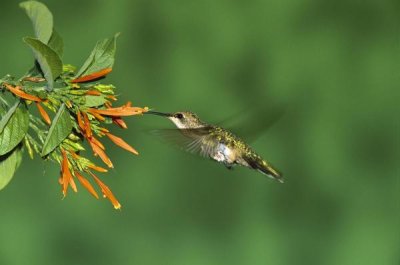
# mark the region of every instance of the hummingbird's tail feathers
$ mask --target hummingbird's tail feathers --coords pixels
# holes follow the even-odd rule
[[[256,158],[252,157],[248,157],[244,159],[249,165],[252,168],[267,176],[276,180],[281,183],[284,183],[284,180],[282,174],[272,167],[269,163],[262,159],[258,157]]]

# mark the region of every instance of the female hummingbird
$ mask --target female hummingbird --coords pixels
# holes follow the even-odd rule
[[[166,117],[174,123],[178,130],[175,129],[158,131],[158,133],[179,146],[186,151],[203,156],[224,164],[228,169],[232,169],[235,164],[254,169],[282,183],[283,183],[283,177],[270,163],[263,159],[256,153],[242,140],[230,132],[220,127],[208,124],[200,120],[197,115],[191,112],[163,113],[149,110],[146,114],[152,114]]]

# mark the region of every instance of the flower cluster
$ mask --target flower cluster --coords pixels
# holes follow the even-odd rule
[[[67,114],[67,118],[72,125],[72,129],[68,131],[68,135],[57,144],[52,151],[44,156],[60,163],[61,173],[59,180],[63,195],[66,196],[69,187],[76,193],[77,189],[76,180],[96,198],[100,198],[92,185],[85,175],[90,176],[100,188],[103,196],[109,199],[115,208],[119,209],[121,205],[111,191],[93,172],[108,172],[105,168],[99,166],[81,155],[85,149],[82,143],[86,140],[94,154],[100,158],[108,168],[113,168],[113,164],[105,151],[105,147],[99,139],[105,136],[118,146],[137,156],[138,152],[121,138],[113,134],[105,126],[113,123],[123,129],[128,128],[122,117],[144,114],[149,108],[134,107],[130,102],[118,107],[112,105],[118,100],[114,93],[114,86],[102,84],[96,81],[109,73],[112,69],[107,69],[74,79],[74,67],[66,65],[60,81],[64,85],[62,89],[55,89],[50,92],[45,91],[42,77],[25,77],[20,82],[4,81],[0,86],[24,102],[27,106],[35,104],[42,119],[42,122],[30,115],[30,126],[37,134],[36,138],[29,133],[25,137],[24,145],[32,158],[34,152],[43,154],[43,148],[52,128],[57,131],[65,130],[63,124],[68,121],[54,118],[53,123],[47,111],[59,113],[63,105]],[[50,126],[47,135],[43,133]]]
[[[7,185],[21,163],[23,150],[26,149],[31,158],[37,153],[42,159],[55,161],[60,164],[61,174],[59,180],[64,198],[69,188],[77,192],[77,181],[95,197],[100,198],[91,183],[97,184],[104,197],[108,198],[117,210],[122,207],[109,188],[93,172],[108,172],[105,168],[98,166],[83,155],[85,148],[82,142],[87,141],[95,156],[99,157],[108,168],[112,168],[113,164],[107,155],[105,147],[100,140],[105,137],[118,146],[137,156],[138,152],[121,138],[112,134],[107,126],[114,124],[126,130],[127,126],[123,119],[127,116],[139,115],[148,111],[148,108],[133,107],[130,101],[121,106],[115,106],[117,99],[114,91],[116,87],[100,82],[111,72],[115,60],[117,33],[112,37],[98,41],[83,65],[78,70],[73,66],[63,63],[64,43],[60,35],[55,31],[53,16],[47,6],[37,1],[26,1],[19,4],[33,24],[34,36],[22,38],[26,45],[30,48],[35,59],[35,64],[24,76],[18,79],[8,75],[0,79],[0,191]],[[36,105],[38,115],[30,110],[31,105]]]

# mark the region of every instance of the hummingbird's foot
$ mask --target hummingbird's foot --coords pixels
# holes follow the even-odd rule
[[[228,170],[233,170],[234,169],[233,166],[234,165],[226,164],[225,165]]]

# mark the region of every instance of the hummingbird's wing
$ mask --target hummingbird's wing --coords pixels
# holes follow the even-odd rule
[[[244,109],[228,117],[222,121],[217,123],[220,126],[228,129],[248,142],[253,142],[274,125],[277,121],[283,117],[287,110],[287,107],[274,104],[266,104],[265,106],[259,107],[252,107]]]
[[[150,133],[160,138],[166,142],[180,149],[193,154],[199,155],[203,157],[208,157],[215,151],[217,147],[217,143],[211,138],[210,131],[211,127],[201,127],[203,128],[187,129],[165,129],[155,130]]]

